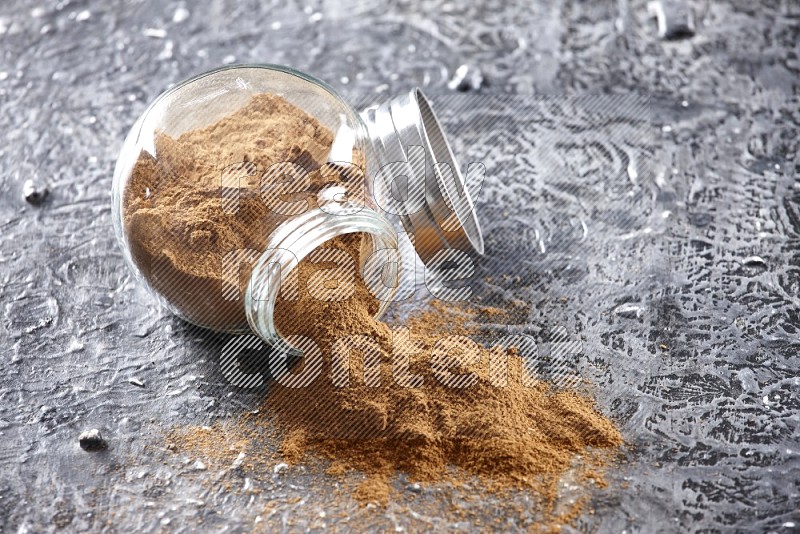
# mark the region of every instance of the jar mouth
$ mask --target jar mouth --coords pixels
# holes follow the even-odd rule
[[[268,249],[261,254],[252,271],[245,294],[245,309],[248,322],[252,330],[267,343],[287,354],[298,355],[303,352],[287,342],[277,329],[274,318],[278,296],[289,274],[305,258],[324,243],[338,236],[355,233],[367,234],[370,238],[368,256],[379,250],[398,250],[398,241],[396,233],[389,221],[380,213],[364,206],[345,201],[331,203],[284,222],[270,236]],[[376,291],[376,287],[369,287],[381,304],[373,317],[381,318],[399,287],[400,273],[400,261],[390,263],[390,278],[393,285],[384,285],[382,275],[384,264],[361,261],[360,272],[367,285],[380,283],[381,292]]]

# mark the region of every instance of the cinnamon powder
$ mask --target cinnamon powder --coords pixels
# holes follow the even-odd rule
[[[323,371],[308,387],[291,388],[272,381],[258,411],[244,413],[237,421],[175,429],[169,439],[180,450],[218,461],[222,469],[241,451],[249,458],[244,464],[252,476],[269,477],[276,462],[299,464],[319,457],[327,461],[329,476],[341,477],[354,470],[365,477],[352,492],[354,499],[386,505],[393,496],[392,481],[400,471],[414,481],[426,484],[449,483],[458,486],[479,478],[481,491],[527,490],[539,503],[544,530],[555,530],[579,517],[589,501],[582,495],[566,511],[557,512],[558,482],[570,471],[572,480],[605,488],[604,471],[623,440],[613,422],[601,414],[591,397],[577,391],[557,389],[541,381],[524,381],[523,359],[515,349],[486,348],[469,342],[477,333],[481,315],[497,320],[503,310],[439,303],[413,313],[403,321],[404,331],[371,317],[377,304],[365,283],[357,276],[351,299],[325,303],[310,296],[308,281],[318,271],[337,268],[337,263],[302,260],[299,265],[300,300],[279,299],[276,311],[279,331],[284,335],[302,335],[312,340],[322,351]],[[472,384],[461,388],[445,385],[437,371],[436,345],[447,336],[464,336],[452,345],[448,370],[464,375],[474,373]],[[397,384],[394,366],[398,338],[415,348],[409,356],[409,372],[422,378],[418,388]],[[332,240],[321,247],[347,251],[357,265],[363,236],[352,233]],[[335,345],[354,335],[375,341],[374,345],[350,343],[345,386]],[[490,373],[492,361],[507,363],[506,385],[499,386]],[[301,373],[306,369],[301,362],[293,371]]]
[[[257,473],[265,464],[264,429],[274,429],[280,455],[290,463],[302,462],[310,455],[328,460],[332,477],[354,469],[365,474],[364,482],[353,492],[359,500],[386,503],[391,497],[390,482],[396,473],[404,472],[413,480],[432,483],[448,480],[457,484],[478,477],[487,489],[523,488],[540,497],[544,507],[553,507],[558,479],[571,468],[583,469],[584,476],[601,482],[605,453],[614,451],[624,442],[614,423],[599,412],[592,399],[578,392],[557,390],[542,381],[525,381],[523,359],[513,350],[483,347],[473,341],[480,309],[443,304],[414,314],[404,322],[405,329],[394,329],[373,317],[379,305],[359,275],[354,276],[354,293],[347,300],[321,301],[310,296],[307,282],[317,271],[338,267],[330,262],[314,263],[306,259],[299,264],[299,300],[278,299],[275,319],[282,336],[301,335],[311,339],[322,352],[322,373],[307,387],[293,388],[272,382],[258,414],[245,413],[239,421],[209,427],[176,429],[169,437],[176,448],[229,461],[231,447],[248,452],[250,468]],[[317,171],[325,161],[334,135],[306,113],[275,95],[258,95],[243,108],[206,128],[189,131],[174,139],[163,132],[155,137],[156,157],[144,152],[140,157],[123,198],[126,230],[133,260],[171,306],[192,322],[228,331],[247,328],[242,302],[222,299],[222,257],[232,249],[265,249],[270,233],[285,219],[272,212],[258,195],[256,182],[245,180],[240,184],[239,211],[234,217],[223,211],[219,191],[221,166],[249,161],[264,169],[276,161],[300,161],[315,177],[306,195],[309,199],[327,183]],[[322,246],[346,251],[360,265],[364,235],[349,233]],[[404,353],[407,363],[398,381],[397,353]],[[499,386],[493,371],[504,369],[505,383]],[[293,372],[304,372],[302,362]],[[244,289],[246,271],[239,282]],[[333,180],[348,181],[341,174]]]
[[[304,261],[300,263],[300,300],[279,300],[276,313],[280,333],[305,335],[321,347],[326,371],[307,388],[288,388],[275,383],[270,389],[259,414],[244,416],[253,425],[273,425],[282,434],[281,449],[289,460],[297,463],[310,451],[338,464],[367,473],[366,481],[356,492],[356,497],[385,503],[389,495],[389,480],[400,470],[415,480],[431,482],[448,478],[459,481],[476,475],[493,488],[532,487],[551,501],[560,475],[570,468],[578,455],[591,455],[594,449],[615,449],[623,443],[615,424],[598,412],[592,400],[574,391],[555,390],[542,381],[525,381],[523,359],[513,350],[485,348],[472,341],[475,309],[441,304],[406,321],[407,330],[392,329],[371,315],[377,304],[365,284],[358,276],[353,297],[343,302],[322,302],[309,295],[307,282],[314,272],[336,265]],[[332,350],[337,342],[356,335],[362,344],[348,343],[347,386],[342,386],[342,372],[334,372],[334,359],[343,353]],[[415,349],[408,351],[409,373],[418,379],[417,388],[398,383],[395,365],[402,345]],[[356,234],[335,239],[323,246],[339,248],[357,257],[362,239]],[[493,366],[505,366],[504,381],[491,374]],[[369,361],[370,381],[365,379]],[[448,468],[459,468],[454,476]]]
[[[241,299],[224,299],[222,268],[224,255],[237,251],[264,251],[272,231],[289,217],[276,208],[278,202],[308,201],[308,209],[315,207],[315,195],[326,185],[336,183],[360,187],[358,172],[364,165],[363,155],[354,149],[352,168],[323,168],[333,142],[333,134],[308,113],[277,95],[257,94],[243,107],[209,126],[188,131],[176,137],[157,130],[153,141],[154,153],[142,151],[134,166],[122,198],[124,229],[132,259],[142,274],[172,309],[190,322],[217,330],[242,333],[249,330]],[[286,192],[286,175],[262,178],[277,163],[296,165],[308,172],[308,187],[298,192]],[[244,294],[249,274],[248,266],[243,263],[239,281],[240,296]],[[224,204],[226,196],[236,198],[235,210]]]

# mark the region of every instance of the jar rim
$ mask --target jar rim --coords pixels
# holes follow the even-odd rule
[[[297,77],[320,86],[341,100],[345,105],[349,104],[339,95],[337,91],[328,84],[315,76],[288,66],[269,63],[236,63],[215,68],[201,73],[181,81],[172,87],[164,91],[151,103],[149,107],[154,107],[162,100],[171,93],[189,84],[225,71],[240,69],[259,69],[277,71]]]
[[[372,237],[370,254],[383,249],[398,250],[398,238],[390,222],[381,213],[369,208],[346,201],[330,203],[323,208],[316,208],[282,223],[270,236],[268,248],[262,253],[253,267],[246,291],[244,304],[248,322],[252,330],[270,345],[286,354],[299,355],[301,351],[289,344],[278,331],[274,319],[275,309],[282,285],[291,271],[305,258],[321,245],[333,238],[351,233],[364,233]],[[386,286],[388,293],[384,298],[378,298],[380,305],[374,317],[382,317],[400,285]],[[364,270],[376,267],[363,264],[360,273],[366,279],[374,279]],[[399,281],[400,261],[394,264],[398,270],[391,275]]]

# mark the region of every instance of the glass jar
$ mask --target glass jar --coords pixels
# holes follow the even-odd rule
[[[481,254],[484,247],[472,203],[443,132],[429,104],[419,89],[359,114],[324,83],[304,73],[274,65],[229,66],[189,79],[164,93],[151,104],[129,132],[116,165],[113,184],[113,221],[127,263],[163,305],[189,322],[218,331],[237,333],[252,331],[271,344],[281,339],[274,322],[275,305],[281,288],[296,265],[322,244],[337,236],[355,233],[362,235],[358,269],[381,305],[375,315],[382,315],[401,283],[403,259],[398,256],[398,235],[404,231],[414,236],[413,247],[423,262],[431,261],[440,251],[455,248]]]

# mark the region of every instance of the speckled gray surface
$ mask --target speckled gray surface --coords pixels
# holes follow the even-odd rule
[[[382,529],[471,529],[499,515],[504,528],[531,526],[537,518],[524,493],[500,502],[476,486],[456,491],[442,486],[407,492],[383,511],[360,507],[313,466],[252,481],[234,470],[219,484],[220,473],[193,469],[195,459],[165,450],[162,433],[175,424],[203,423],[237,414],[260,395],[229,386],[217,367],[221,339],[186,325],[157,309],[126,270],[112,232],[109,194],[113,166],[124,135],[146,104],[170,84],[230,61],[283,63],[314,73],[356,102],[371,103],[414,85],[424,86],[451,132],[458,157],[487,164],[487,180],[478,204],[488,247],[475,284],[476,299],[501,305],[517,298],[533,305],[521,328],[538,335],[560,325],[583,340],[579,372],[594,383],[601,406],[619,421],[632,448],[606,490],[593,492],[592,513],[577,520],[579,531],[793,531],[800,525],[800,191],[798,168],[800,6],[795,2],[692,2],[698,26],[692,38],[660,42],[644,2],[492,2],[478,8],[461,1],[394,4],[291,3],[213,1],[205,3],[5,0],[0,7],[0,243],[0,293],[3,305],[0,374],[0,530],[10,532],[72,531],[305,530],[332,526]],[[459,64],[479,68],[488,83],[478,90],[456,95],[446,86]],[[79,432],[96,427],[108,438],[109,450],[90,454],[78,448]],[[50,185],[51,194],[38,208],[23,201],[23,183],[29,179]],[[623,116],[642,97],[648,98],[649,119]],[[597,99],[566,96],[601,93],[622,95],[599,107]],[[453,506],[473,513],[455,517]]]

